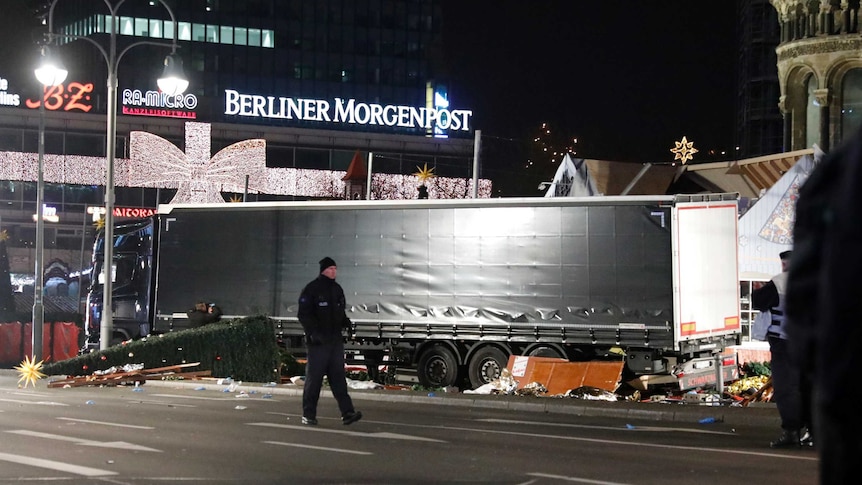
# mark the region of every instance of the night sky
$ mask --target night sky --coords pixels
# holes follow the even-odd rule
[[[474,128],[481,130],[490,155],[507,150],[507,144],[523,146],[545,121],[557,133],[578,138],[579,157],[636,162],[672,161],[670,149],[684,134],[701,152],[694,160],[733,159],[736,38],[735,0],[444,0],[443,65],[453,107],[474,111]],[[6,77],[37,56],[28,28],[23,34],[17,27],[35,24],[23,0],[4,1],[4,13],[0,18],[0,76]],[[709,158],[707,150],[727,150],[731,154]],[[32,50],[32,56],[21,55]]]
[[[452,83],[450,103],[474,109],[475,127],[483,131],[483,136],[519,137],[547,121],[553,129],[579,139],[579,156],[609,160],[649,162],[673,160],[673,143],[684,135],[705,154],[708,149],[733,150],[736,37],[735,3],[731,0],[625,0],[463,1],[453,0],[444,2],[446,46]]]

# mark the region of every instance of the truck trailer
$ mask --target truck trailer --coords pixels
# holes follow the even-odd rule
[[[737,194],[704,194],[700,195],[378,201],[331,201],[161,205],[153,218],[119,224],[115,229],[113,319],[117,340],[188,328],[186,312],[198,299],[219,304],[227,318],[266,314],[277,322],[277,336],[286,348],[301,352],[304,334],[296,316],[299,292],[319,273],[319,260],[328,255],[337,262],[352,324],[347,337],[351,349],[388,352],[390,364],[415,368],[419,382],[428,386],[481,385],[497,379],[511,355],[557,357],[579,361],[623,355],[627,376],[660,375],[690,378],[688,388],[709,381],[717,353],[741,340],[737,259]],[[98,343],[102,302],[100,279],[95,278],[88,299],[87,327],[91,343]],[[94,275],[101,272],[103,240],[94,246]],[[735,361],[724,363],[726,379],[735,371]]]

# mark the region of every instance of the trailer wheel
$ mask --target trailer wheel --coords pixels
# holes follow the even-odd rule
[[[481,386],[492,382],[500,377],[502,371],[506,366],[508,361],[508,357],[503,351],[496,347],[486,346],[476,351],[470,359],[468,370],[468,374],[471,386],[475,389]]]
[[[560,353],[560,351],[553,347],[544,345],[533,348],[529,353],[528,356],[538,357],[561,358],[565,358],[565,356]]]
[[[457,382],[458,366],[456,358],[452,351],[448,347],[441,345],[435,345],[423,352],[418,362],[418,378],[421,385],[428,387],[445,387],[452,386]]]

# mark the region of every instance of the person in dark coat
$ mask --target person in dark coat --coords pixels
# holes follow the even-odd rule
[[[771,448],[795,447],[802,446],[803,437],[806,445],[811,438],[810,406],[806,405],[810,396],[810,391],[804,384],[799,358],[792,353],[787,331],[788,323],[785,313],[788,300],[786,294],[788,274],[792,251],[785,251],[779,254],[782,271],[763,286],[751,292],[752,307],[758,310],[771,312],[771,323],[767,330],[767,334],[771,355],[771,373],[774,392],[773,398],[777,405],[781,421],[782,435],[770,443]]]
[[[209,304],[203,301],[198,301],[193,308],[187,311],[187,315],[190,323],[190,327],[194,328],[219,321],[222,315],[221,309],[216,305],[211,303]]]
[[[862,357],[859,347],[862,336],[858,305],[862,289],[862,223],[862,131],[857,130],[856,134],[843,145],[825,157],[800,188],[794,227],[794,250],[788,282],[788,301],[787,310],[791,325],[788,329],[794,349],[813,369],[815,421],[817,425],[816,446],[820,459],[820,483],[827,485],[853,483],[858,479],[858,462],[862,452],[862,422],[858,410],[862,394],[858,381]]]
[[[323,383],[324,376],[328,377],[330,387],[340,410],[343,424],[348,425],[360,420],[363,414],[355,410],[347,389],[342,330],[349,327],[351,323],[345,312],[346,301],[342,287],[336,281],[337,266],[333,259],[326,257],[320,261],[320,273],[318,277],[306,285],[299,297],[298,318],[304,329],[307,349],[306,373],[302,401],[303,414],[302,423],[306,425],[317,425],[317,406]]]

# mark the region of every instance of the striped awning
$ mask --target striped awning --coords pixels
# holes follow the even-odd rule
[[[815,149],[807,149],[735,161],[719,162],[686,165],[685,169],[688,174],[702,178],[716,190],[724,192],[737,192],[743,197],[759,197],[761,192],[770,188],[803,156],[813,154]]]

